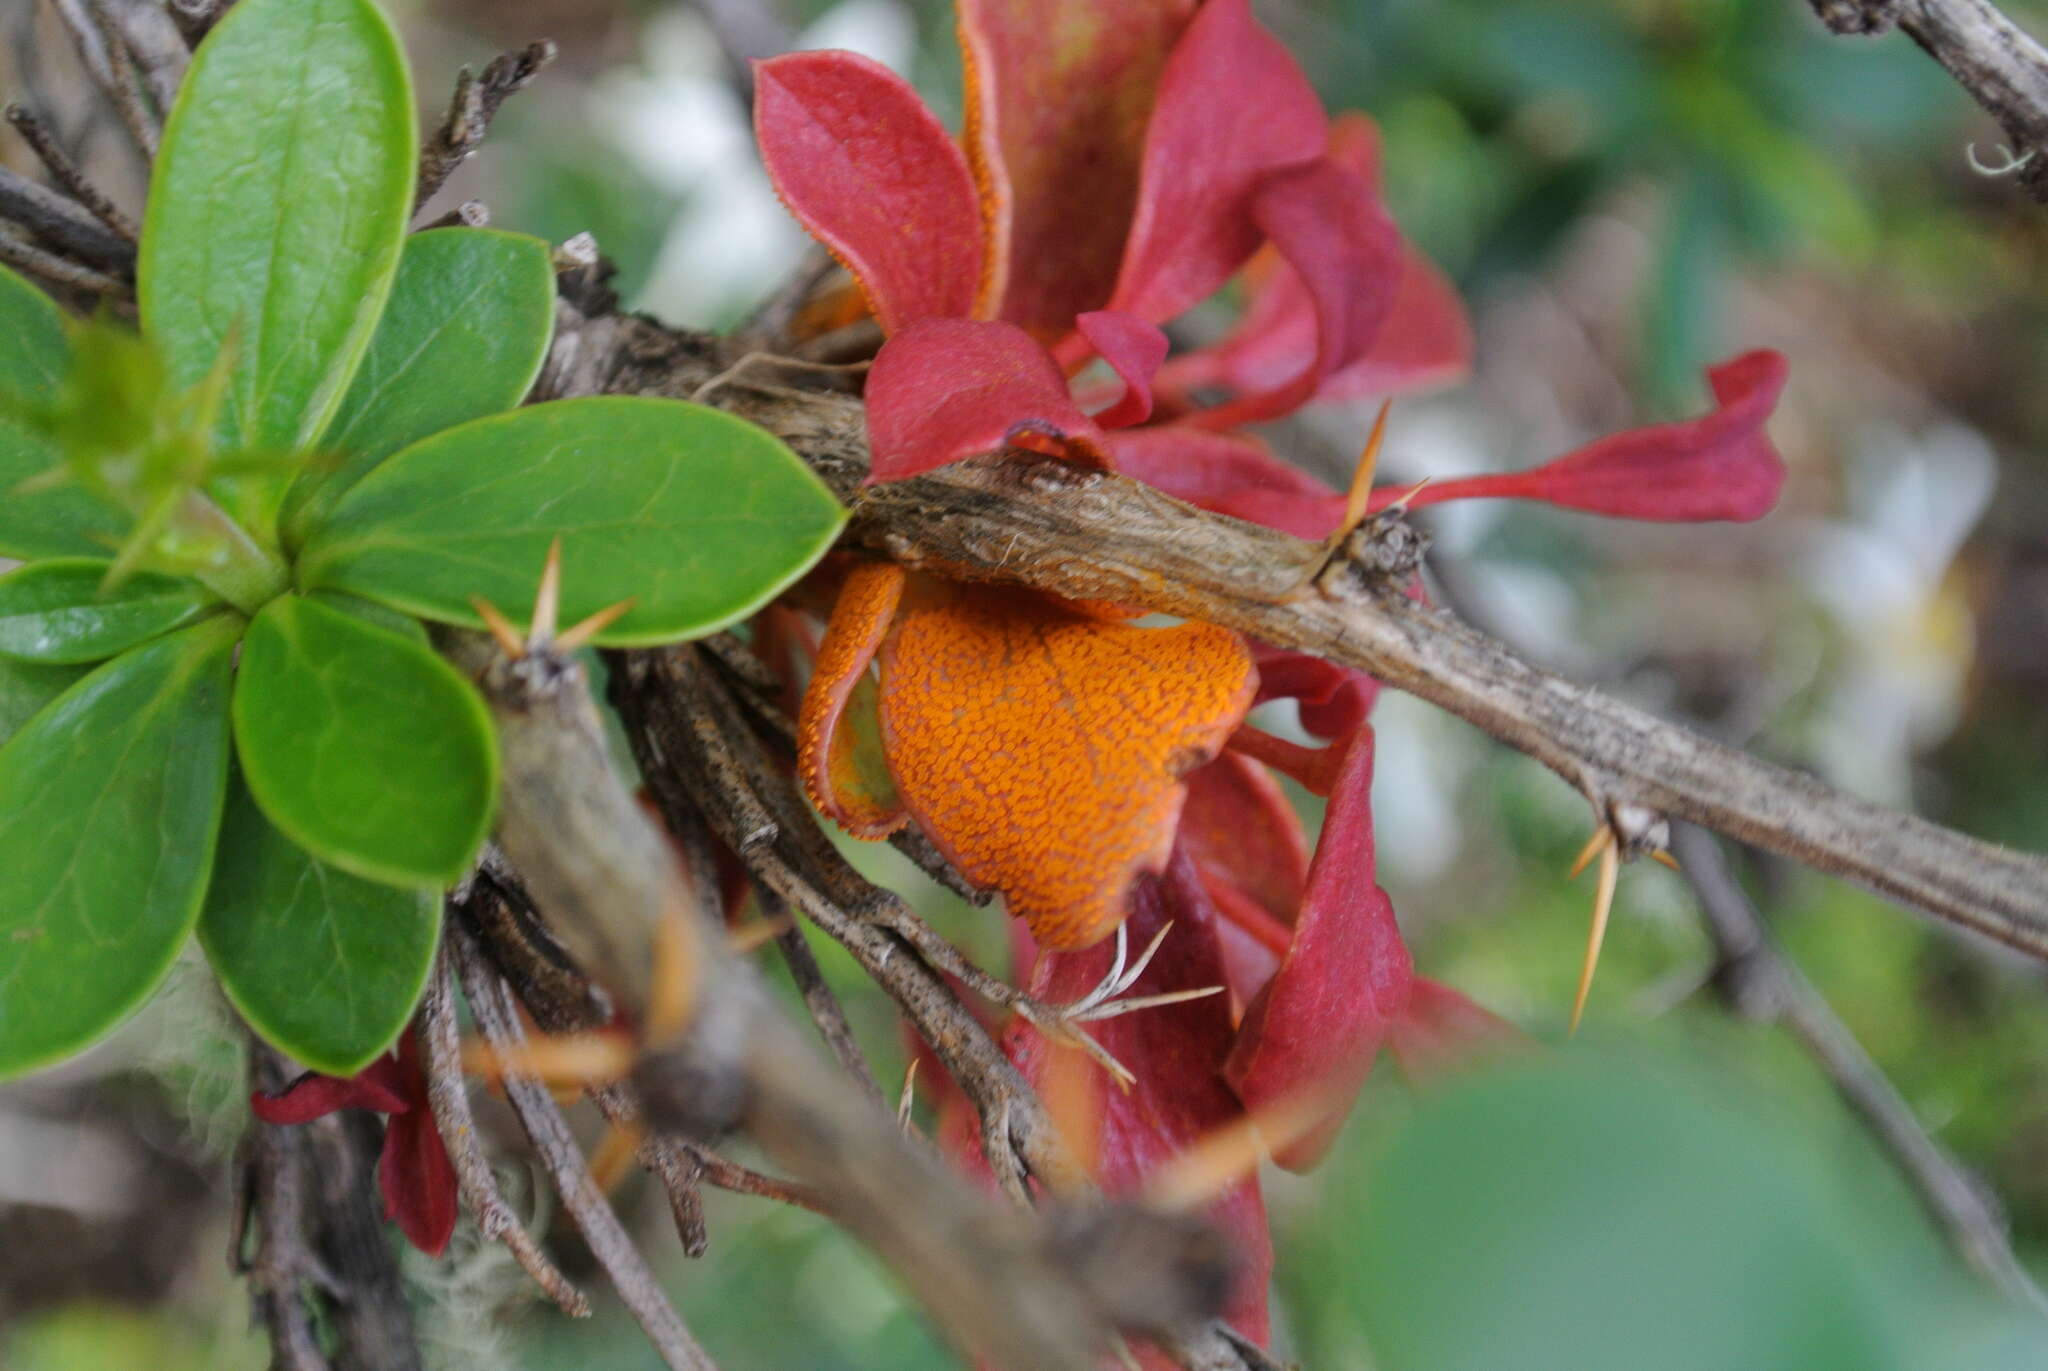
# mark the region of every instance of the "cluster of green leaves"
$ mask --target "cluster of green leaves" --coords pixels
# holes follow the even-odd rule
[[[632,600],[596,642],[635,647],[699,636],[748,615],[808,568],[837,535],[844,512],[795,456],[763,430],[684,402],[606,396],[519,407],[547,351],[554,311],[551,255],[539,239],[460,227],[409,235],[414,159],[412,93],[396,37],[370,0],[243,0],[201,45],[166,127],[137,264],[142,336],[67,323],[44,295],[0,272],[0,554],[28,562],[0,582],[0,1078],[40,1066],[89,1045],[151,993],[194,928],[228,996],[256,1031],[310,1068],[351,1075],[388,1047],[410,1016],[434,954],[440,890],[465,874],[492,822],[498,750],[481,697],[431,649],[422,620],[477,627],[475,596],[511,608],[530,602],[551,542],[562,542],[565,620]]]

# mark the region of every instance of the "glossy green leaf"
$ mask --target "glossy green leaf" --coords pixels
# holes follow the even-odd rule
[[[245,638],[232,711],[238,755],[249,788],[270,821],[315,856],[352,874],[397,885],[443,888],[464,877],[488,830],[495,803],[498,753],[489,718],[476,691],[431,650],[408,638],[304,597],[289,594],[270,603],[252,620]]]
[[[264,1040],[312,1070],[340,1077],[352,1076],[390,1046],[411,1016],[430,970],[439,930],[439,901],[434,893],[363,880],[317,860],[269,824],[239,778],[230,788],[212,880],[197,932],[221,986],[242,1016]]]
[[[0,556],[23,558],[100,553],[119,534],[124,522],[118,512],[73,486],[19,494],[15,487],[58,466],[63,458],[57,446],[33,421],[34,411],[52,402],[73,355],[58,309],[46,295],[11,271],[0,266]]]
[[[343,396],[377,322],[399,258],[414,185],[415,135],[412,97],[400,47],[386,19],[369,0],[241,0],[199,46],[167,124],[153,176],[136,273],[143,325],[168,356],[176,381],[192,385],[206,375],[224,345],[235,350],[222,432],[230,445],[271,452],[303,447],[317,439]]]
[[[341,465],[331,472],[302,475],[287,505],[284,523],[296,545],[342,494],[392,453],[413,442],[463,422],[508,409],[524,398],[540,368],[553,330],[554,276],[548,245],[530,236],[460,227],[415,234],[408,240],[382,319],[322,445],[337,455]]]
[[[0,656],[0,744],[4,744],[38,712],[90,671],[90,667],[26,662]]]
[[[216,617],[133,650],[92,672],[34,717],[0,752],[0,1078],[57,1060],[90,1044],[133,1010],[162,979],[197,918],[212,864],[227,773],[230,666],[237,625]]]
[[[131,574],[110,590],[102,591],[111,563],[100,559],[53,558],[35,562],[0,577],[0,655],[44,663],[84,663],[102,660],[198,619],[220,605],[219,599],[197,581],[145,572]]]
[[[298,562],[301,585],[348,590],[431,620],[474,626],[482,624],[469,599],[477,594],[517,616],[530,606],[551,539],[563,540],[562,624],[631,597],[635,606],[597,639],[607,646],[643,646],[698,636],[743,619],[795,580],[828,549],[846,517],[827,489],[778,439],[735,416],[683,402],[633,397],[594,397],[533,406],[469,423],[413,445],[392,457],[347,494],[308,542]]]
[[[431,641],[424,625],[416,618],[366,599],[339,591],[321,590],[309,593],[307,598],[403,636],[423,646],[429,646]]]

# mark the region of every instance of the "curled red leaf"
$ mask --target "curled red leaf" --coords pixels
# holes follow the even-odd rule
[[[1104,439],[1118,471],[1199,507],[1310,539],[1325,537],[1343,517],[1345,499],[1314,477],[1273,454],[1262,441],[1242,435],[1214,433],[1175,424],[1111,432]]]
[[[1425,488],[1412,503],[1419,507],[1460,498],[1511,497],[1533,499],[1589,513],[1654,521],[1754,520],[1770,510],[1779,496],[1785,476],[1784,464],[1764,430],[1788,376],[1785,358],[1775,351],[1757,349],[1708,370],[1708,378],[1718,404],[1714,410],[1696,419],[1645,427],[1614,434],[1529,470],[1439,482]]]
[[[1023,330],[1007,323],[933,318],[913,322],[890,338],[876,355],[866,389],[872,483],[907,479],[959,459],[1022,443],[1053,450],[1078,461],[1102,464],[1101,430],[1071,399],[1065,378],[1044,349]]]
[[[1154,404],[1152,382],[1168,352],[1168,339],[1157,326],[1128,313],[1106,310],[1083,313],[1074,320],[1076,328],[1123,382],[1123,392],[1111,405],[1094,415],[1095,422],[1104,429],[1122,428],[1141,423],[1151,416]]]
[[[985,270],[981,208],[965,156],[911,87],[898,76],[869,59],[843,51],[806,51],[755,62],[755,128],[763,161],[785,206],[854,274],[884,330],[894,333],[915,320],[931,317],[965,318],[975,313]]]
[[[1481,1064],[1505,1051],[1533,1044],[1531,1040],[1517,1027],[1446,984],[1416,976],[1406,1008],[1389,1033],[1388,1046],[1397,1066],[1410,1081],[1430,1081],[1459,1070]]]
[[[1369,727],[1362,727],[1350,740],[1314,854],[1292,945],[1277,972],[1248,1008],[1224,1073],[1246,1107],[1256,1114],[1309,1105],[1328,1108],[1323,1124],[1274,1154],[1279,1164],[1298,1171],[1314,1164],[1333,1142],[1351,1102],[1408,1000],[1413,967],[1387,895],[1376,883],[1370,797],[1374,741]]]
[[[1274,171],[1262,180],[1252,199],[1252,218],[1286,263],[1310,304],[1314,320],[1314,349],[1291,376],[1191,417],[1206,428],[1226,429],[1288,413],[1308,402],[1328,379],[1365,358],[1389,319],[1403,275],[1404,251],[1396,225],[1366,177],[1328,157]]]

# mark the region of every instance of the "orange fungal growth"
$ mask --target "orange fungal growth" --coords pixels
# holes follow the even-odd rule
[[[1249,706],[1257,680],[1243,640],[1228,630],[1196,622],[1152,630],[1086,615],[1050,598],[1013,588],[958,585],[919,577],[908,584],[880,654],[881,723],[888,764],[903,803],[969,881],[999,890],[1045,948],[1074,949],[1094,944],[1123,921],[1131,880],[1165,865],[1185,791],[1180,777],[1216,756]],[[826,651],[842,623],[836,612]],[[868,593],[849,581],[847,597]]]

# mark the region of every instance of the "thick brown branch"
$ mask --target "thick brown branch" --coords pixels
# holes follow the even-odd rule
[[[1135,481],[1019,454],[959,463],[917,480],[863,488],[867,462],[862,407],[850,397],[756,385],[738,378],[716,389],[709,401],[756,421],[787,440],[854,508],[850,539],[882,556],[958,577],[1020,582],[1072,598],[1114,600],[1236,628],[1258,638],[1366,670],[1388,684],[1428,700],[1546,764],[1584,793],[1601,813],[1629,804],[1682,818],[1839,876],[1907,905],[2048,960],[2048,859],[1989,844],[1842,793],[1809,776],[1774,766],[1534,666],[1448,614],[1417,604],[1347,561],[1305,587],[1321,554],[1316,546],[1262,527],[1199,511]],[[614,316],[567,324],[550,368],[555,394],[594,390],[687,396],[730,364],[715,339],[664,330],[642,319]]]

